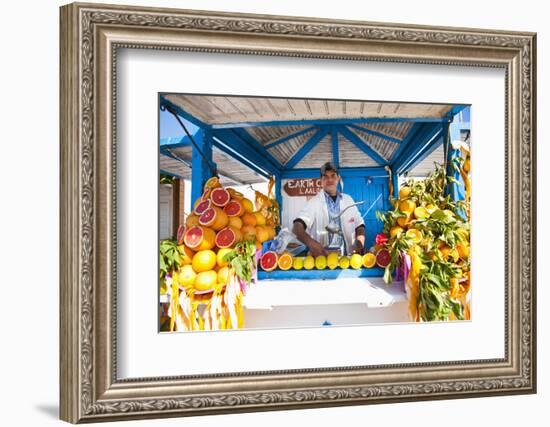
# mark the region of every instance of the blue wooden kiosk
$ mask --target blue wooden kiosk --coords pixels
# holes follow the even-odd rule
[[[400,178],[418,170],[433,169],[433,161],[442,163],[446,155],[448,160],[458,154],[450,142],[463,140],[470,128],[469,109],[467,105],[397,103],[329,100],[171,94],[160,94],[159,109],[173,113],[192,130],[184,138],[160,140],[160,171],[168,174],[182,176],[173,165],[177,162],[185,164],[192,183],[192,201],[201,195],[203,186],[214,168],[223,176],[236,176],[239,168],[246,168],[247,172],[262,180],[275,176],[275,191],[283,217],[286,209],[282,192],[283,182],[288,179],[319,178],[319,165],[331,160],[338,168],[343,181],[344,191],[354,199],[367,201],[358,207],[365,220],[367,247],[373,245],[375,235],[381,231],[382,225],[376,218],[376,211],[390,209],[390,187],[397,198]],[[259,272],[258,279],[275,281],[353,279],[361,277],[381,277],[384,271],[379,268],[354,270],[314,270]],[[460,187],[453,183],[448,190],[455,200],[463,195]]]

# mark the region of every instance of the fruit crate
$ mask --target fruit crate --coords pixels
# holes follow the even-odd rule
[[[372,268],[350,269],[343,269],[337,268],[332,270],[327,268],[322,270],[317,269],[305,270],[296,270],[292,269],[288,270],[278,270],[278,269],[268,272],[260,270],[258,272],[258,280],[313,280],[331,280],[343,278],[383,277],[384,273],[384,269],[377,267]]]

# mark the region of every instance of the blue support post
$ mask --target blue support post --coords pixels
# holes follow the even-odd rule
[[[333,162],[337,169],[338,167],[339,169],[339,148],[338,135],[337,128],[335,127],[331,127],[332,144],[333,158]]]
[[[392,176],[393,193],[393,197],[396,199],[399,198],[399,186],[398,175],[394,168],[391,168]]]
[[[212,176],[212,172],[209,166],[208,161],[213,169],[216,167],[212,160],[212,134],[210,130],[201,130],[195,134],[194,139],[203,154],[205,158],[204,159],[194,146],[192,152],[192,180],[191,195],[193,203],[196,200],[202,195],[205,182]]]
[[[279,206],[279,224],[282,224],[282,209],[283,205],[282,196],[282,178],[281,174],[276,174],[275,177],[275,193],[277,202]]]
[[[447,176],[452,177],[460,182],[460,173],[455,169],[453,160],[460,155],[460,149],[453,149],[452,144],[453,141],[460,141],[460,127],[455,115],[455,120],[446,127],[444,134],[444,139],[446,146],[446,152],[447,156],[446,160],[447,166],[446,170]],[[451,197],[455,201],[459,200],[459,191],[457,183],[449,181],[447,185],[447,192]]]

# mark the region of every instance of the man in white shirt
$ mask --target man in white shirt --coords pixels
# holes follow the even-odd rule
[[[363,253],[365,241],[365,227],[364,222],[356,206],[349,206],[355,204],[350,195],[339,192],[337,186],[340,178],[337,169],[331,162],[327,162],[320,169],[322,190],[308,202],[293,223],[293,232],[299,241],[306,245],[313,256],[326,255],[336,246],[340,247],[340,252],[349,255],[353,253]],[[337,226],[342,232],[343,236],[332,233],[327,230],[327,225],[334,226],[334,221],[338,221]]]

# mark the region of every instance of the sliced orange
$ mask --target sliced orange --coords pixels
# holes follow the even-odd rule
[[[406,231],[406,237],[410,238],[413,242],[417,244],[421,242],[423,237],[422,233],[421,231],[414,228],[412,228]]]
[[[363,265],[366,268],[371,268],[375,266],[376,262],[376,258],[375,254],[369,252],[369,253],[364,254],[362,259]]]
[[[288,253],[284,253],[279,257],[278,261],[278,265],[281,270],[288,270],[292,267],[293,263],[293,259],[291,255]]]

